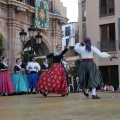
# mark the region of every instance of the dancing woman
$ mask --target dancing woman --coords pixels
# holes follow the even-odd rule
[[[8,72],[10,69],[8,66],[7,62],[7,58],[6,57],[2,57],[2,60],[0,64],[0,94],[1,92],[3,96],[12,95],[14,92],[14,87],[9,73]]]
[[[28,92],[28,86],[26,84],[26,78],[27,76],[25,74],[25,69],[21,67],[24,67],[20,65],[23,65],[21,64],[21,60],[18,58],[17,57],[16,62],[14,66],[14,74],[12,76],[12,82],[13,82],[16,94],[20,95],[24,92]]]
[[[66,57],[64,55],[61,61],[61,66],[62,64],[64,71],[65,76],[66,74],[67,86],[69,90],[70,81],[69,83],[68,75],[67,66]]]
[[[68,50],[70,46],[71,37],[70,37],[68,45],[61,53],[61,48],[62,48],[60,44],[59,43],[56,47],[56,52],[50,54],[46,56],[40,56],[36,58],[40,58],[44,59],[47,58],[51,58],[53,59],[53,63],[50,69],[46,72],[40,76],[40,79],[37,85],[37,90],[39,91],[46,97],[48,92],[50,91],[51,92],[57,94],[61,94],[61,97],[65,96],[68,92],[67,87],[66,77],[64,73],[64,70],[61,64],[60,65],[61,60],[63,57],[63,56]]]
[[[19,58],[20,62],[20,65],[22,69],[22,74],[24,78],[24,81],[26,85],[26,86],[28,90],[28,78],[26,74],[26,67],[24,63],[23,63],[21,58]]]
[[[93,46],[91,46],[91,40],[90,38],[86,38],[85,37],[84,42],[85,45],[82,44],[84,43],[77,43],[74,48],[74,50],[80,54],[81,54],[82,61],[80,65],[79,72],[79,78],[81,86],[84,90],[84,92],[83,92],[86,97],[90,96],[89,95],[88,93],[88,89],[92,89],[92,99],[99,99],[101,98],[96,95],[96,88],[101,88],[103,81],[102,83],[102,78],[100,73],[96,65],[93,61],[93,53],[95,53],[99,56],[104,58],[108,58],[111,57],[108,53],[104,52],[102,52],[95,47]]]

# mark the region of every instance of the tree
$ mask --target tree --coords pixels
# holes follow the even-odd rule
[[[76,61],[74,63],[75,67],[74,65],[74,76],[77,77],[78,77],[78,74],[80,73],[78,73],[81,62],[81,60],[80,59],[76,59]]]

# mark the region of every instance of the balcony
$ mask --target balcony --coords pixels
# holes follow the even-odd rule
[[[30,6],[35,7],[35,0],[15,0],[23,3],[24,3]],[[50,13],[59,14],[60,16],[60,11],[56,9],[54,11],[53,8],[53,2],[50,1],[49,4],[49,11]]]
[[[21,2],[22,2],[30,6],[35,7],[35,1],[33,0],[15,0]]]

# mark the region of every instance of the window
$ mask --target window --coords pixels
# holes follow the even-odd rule
[[[53,2],[50,2],[49,5],[49,12],[53,12]]]
[[[102,17],[107,16],[114,15],[114,0],[100,0],[100,17]]]
[[[70,26],[68,27],[66,27],[65,30],[65,36],[70,36]]]
[[[101,51],[108,51],[106,52],[111,51],[115,51],[116,50],[116,46],[115,33],[115,23],[111,23],[113,24],[102,25],[100,26],[101,32],[101,41],[100,48],[101,46]]]
[[[27,4],[33,7],[35,7],[35,1],[33,0],[26,0]]]
[[[83,22],[87,21],[86,20],[86,2],[83,2],[82,6],[83,12]]]

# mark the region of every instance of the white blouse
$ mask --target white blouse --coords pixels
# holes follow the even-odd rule
[[[26,68],[29,72],[32,71],[38,72],[41,68],[39,64],[36,62],[29,62],[26,67]],[[38,67],[38,70],[34,68],[34,67]],[[32,69],[29,69],[29,67],[32,67]]]
[[[100,50],[93,46],[91,46],[91,52],[89,52],[85,50],[85,46],[81,46],[80,43],[77,43],[74,48],[74,49],[77,53],[81,54],[81,58],[84,59],[89,59],[93,58],[93,53],[94,53],[101,57],[106,58],[111,57],[109,56],[111,55],[106,52],[101,52]]]

